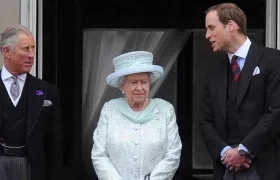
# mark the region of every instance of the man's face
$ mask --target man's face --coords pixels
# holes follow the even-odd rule
[[[22,33],[19,33],[17,37],[17,41],[16,45],[4,51],[4,54],[7,59],[5,62],[5,67],[7,67],[9,71],[14,74],[22,74],[30,72],[34,61],[35,51],[35,42],[33,36]]]
[[[207,30],[206,34],[206,38],[211,44],[212,48],[214,52],[221,51],[226,51],[230,41],[230,36],[228,26],[221,23],[218,16],[216,11],[210,11],[206,16],[205,21],[205,25]]]

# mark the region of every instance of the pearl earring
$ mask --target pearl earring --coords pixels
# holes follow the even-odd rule
[[[122,94],[124,94],[124,91],[122,89]]]

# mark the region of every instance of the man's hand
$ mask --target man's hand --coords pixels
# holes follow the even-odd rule
[[[226,167],[230,169],[230,170],[234,170],[237,171],[244,168],[250,168],[251,163],[251,159],[250,158],[240,154],[237,148],[235,148],[227,150],[222,158],[223,163],[227,166]]]
[[[248,164],[250,166],[248,167],[249,169],[252,162],[251,158],[247,157],[246,156],[245,164]],[[240,167],[235,167],[234,169],[236,172],[245,168],[246,168],[244,165]],[[230,169],[231,170],[234,168]]]

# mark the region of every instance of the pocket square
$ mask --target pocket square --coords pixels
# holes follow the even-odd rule
[[[260,70],[258,66],[254,69],[253,76],[256,75],[260,74]]]
[[[44,100],[43,106],[51,106],[52,105],[52,101],[48,100]]]

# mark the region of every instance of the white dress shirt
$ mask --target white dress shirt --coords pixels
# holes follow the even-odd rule
[[[246,36],[246,40],[238,50],[233,54],[228,53],[229,61],[231,64],[231,60],[234,55],[238,56],[237,60],[236,61],[238,64],[241,71],[242,71],[243,68],[245,63],[248,52],[251,45],[251,42],[249,38],[247,37]]]
[[[24,85],[26,80],[27,74],[24,74],[17,76],[17,80],[20,88],[20,93],[18,98],[14,100],[13,99],[11,95],[10,90],[11,84],[12,84],[14,80],[12,78],[13,75],[6,69],[4,65],[3,66],[1,72],[1,77],[4,84],[9,95],[12,102],[13,102],[14,106],[16,106],[21,96]]]

